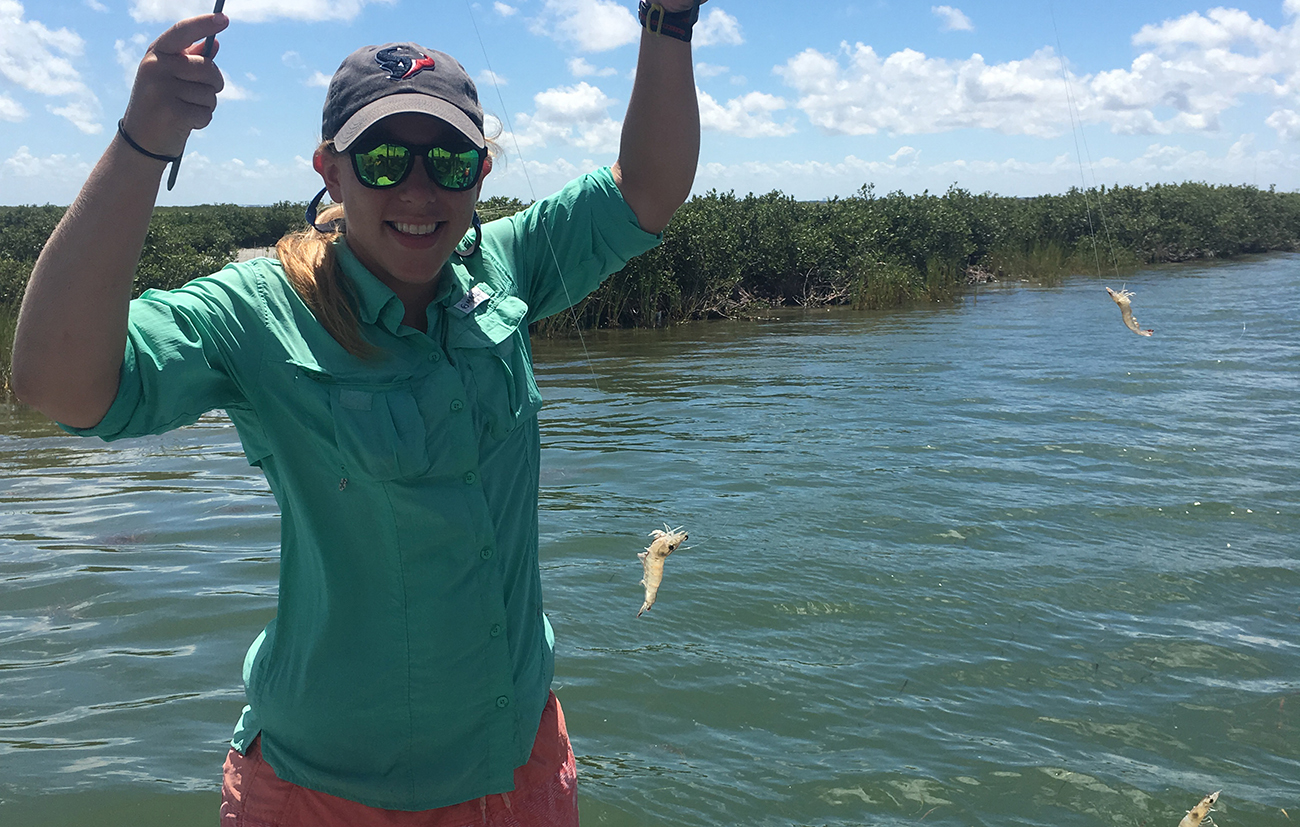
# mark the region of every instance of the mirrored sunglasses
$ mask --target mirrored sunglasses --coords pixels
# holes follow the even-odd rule
[[[450,149],[438,146],[410,146],[388,141],[365,149],[353,148],[349,152],[358,181],[369,188],[382,189],[397,186],[409,176],[417,156],[423,158],[426,172],[431,180],[444,189],[455,191],[464,191],[474,186],[480,178],[488,152],[486,148]]]

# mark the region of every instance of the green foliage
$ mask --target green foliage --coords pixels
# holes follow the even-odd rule
[[[135,276],[134,291],[137,295],[147,288],[174,289],[195,278],[211,274],[235,258],[239,246],[224,224],[196,217],[191,213],[178,211],[169,213],[156,213],[151,221]]]
[[[886,308],[909,302],[946,300],[970,277],[1051,282],[1068,273],[1114,273],[1144,264],[1296,249],[1300,241],[1300,194],[1246,187],[1187,184],[1102,188],[1025,199],[973,193],[954,186],[941,195],[892,193],[881,196],[869,184],[850,197],[803,203],[777,191],[762,195],[710,192],[692,199],[679,210],[659,247],[633,260],[569,313],[539,323],[536,329],[548,334],[574,326],[656,326],[686,319],[736,316],[771,306],[844,303],[863,308]],[[136,276],[136,289],[173,287],[221,268],[242,248],[267,247],[304,225],[303,204],[284,202],[267,207],[213,205],[155,210]],[[62,207],[0,207],[0,307],[16,307],[37,255],[64,212]],[[518,199],[496,196],[477,205],[485,221],[509,215],[528,206]]]
[[[11,386],[12,347],[14,338],[17,316],[17,306],[0,306],[0,401],[10,401],[13,397]]]
[[[271,206],[245,207],[230,204],[157,208],[152,218],[135,278],[135,293],[150,288],[171,289],[197,277],[215,272],[234,259],[238,249],[273,246],[284,235],[305,226],[304,204],[282,202]],[[39,253],[64,213],[65,208],[49,206],[0,207],[0,307],[16,307]]]
[[[44,245],[65,212],[65,208],[46,205],[41,207],[0,207],[0,258],[16,261],[35,261]]]
[[[0,308],[17,308],[21,300],[24,289],[31,272],[33,260],[17,260],[0,255]]]
[[[683,319],[732,316],[775,305],[847,303],[860,308],[887,308],[909,302],[946,300],[968,278],[1021,279],[1051,283],[1070,273],[1123,273],[1142,264],[1296,249],[1300,241],[1300,194],[1191,183],[1144,187],[1103,188],[1025,199],[973,194],[954,186],[943,195],[891,193],[881,197],[868,185],[851,197],[823,202],[799,202],[778,192],[743,197],[714,191],[692,199],[677,212],[661,247],[634,260],[570,313],[547,320],[535,328],[546,335],[575,326],[652,326]]]
[[[485,222],[508,216],[525,209],[528,205],[516,198],[504,196],[494,196],[477,204],[476,208],[480,215],[481,219]]]

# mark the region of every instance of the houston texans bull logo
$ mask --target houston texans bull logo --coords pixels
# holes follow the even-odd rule
[[[410,79],[426,69],[434,70],[435,62],[431,57],[402,46],[381,49],[376,55],[376,62],[388,72],[391,79],[396,80],[403,80]]]

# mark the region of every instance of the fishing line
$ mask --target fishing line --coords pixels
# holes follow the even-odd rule
[[[492,75],[493,83],[501,109],[501,119],[511,138],[533,201],[538,200],[517,135],[511,122],[498,78],[494,70],[474,14],[471,0],[466,0],[466,5],[474,31],[481,47],[487,69]],[[583,335],[576,308],[568,289],[549,229],[544,221],[538,221],[543,231],[551,258],[555,266],[579,339],[595,389],[600,392],[597,374]]]
[[[1092,219],[1088,177],[1084,170],[1084,158],[1087,158],[1088,170],[1092,175],[1093,187],[1097,188],[1095,171],[1081,121],[1078,115],[1053,5],[1049,2],[1049,13],[1052,22],[1063,81],[1066,89],[1067,106],[1082,184],[1085,208],[1098,276],[1103,276],[1095,229]],[[1107,242],[1116,276],[1119,277],[1118,259],[1114,243],[1105,215],[1101,194],[1097,193],[1097,211]],[[1082,152],[1079,148],[1082,139]]]

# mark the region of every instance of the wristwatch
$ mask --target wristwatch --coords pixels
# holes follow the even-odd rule
[[[661,35],[666,35],[687,42],[691,41],[693,25],[698,21],[700,2],[695,2],[690,10],[679,12],[668,12],[657,2],[652,3],[645,0],[640,0],[638,14],[642,26],[650,32]]]

